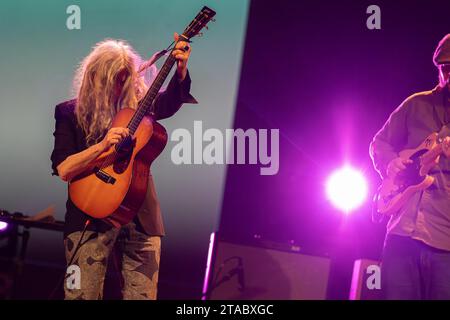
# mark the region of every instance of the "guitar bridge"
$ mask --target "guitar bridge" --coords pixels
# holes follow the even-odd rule
[[[99,179],[108,184],[114,184],[116,181],[116,179],[104,171],[97,167],[95,167],[94,170],[95,174]]]

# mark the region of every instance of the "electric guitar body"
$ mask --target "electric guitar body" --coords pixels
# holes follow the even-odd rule
[[[406,164],[406,169],[399,172],[394,176],[385,178],[379,188],[374,200],[376,207],[378,213],[387,215],[391,215],[400,210],[405,204],[416,192],[424,190],[431,186],[434,182],[435,178],[428,174],[433,167],[437,165],[441,154],[449,155],[448,144],[449,138],[447,137],[441,141],[439,137],[438,133],[431,133],[416,149],[408,149],[404,150],[399,153],[399,158],[412,160],[412,164]]]

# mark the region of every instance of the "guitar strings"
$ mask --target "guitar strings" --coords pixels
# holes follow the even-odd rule
[[[157,95],[153,91],[155,87],[163,85],[160,82],[163,77],[165,80],[172,67],[175,62],[175,58],[170,54],[161,70],[158,74],[152,85],[142,100],[139,102],[137,111],[134,113],[127,126],[132,132],[130,136],[134,135],[142,120],[148,108],[148,102],[149,96],[155,96],[151,99],[154,101]],[[117,150],[121,148],[125,142],[125,140],[123,140],[117,144],[112,153],[109,154],[104,160],[100,166],[100,169],[104,169],[114,163],[118,154]],[[183,37],[189,41],[190,37],[184,36],[184,34],[189,33],[192,25],[196,20],[201,25],[203,25],[205,19],[209,16],[202,14],[201,19],[194,18],[194,19],[184,32],[183,31]],[[153,102],[150,106],[151,112],[154,112],[155,106]],[[169,64],[173,65],[169,68],[164,68],[164,66],[168,66]],[[172,46],[174,42],[172,42],[168,48]],[[171,52],[175,49],[175,45],[171,50]],[[141,118],[137,121],[136,120],[137,118]],[[183,40],[177,40],[180,41],[185,41]],[[154,85],[156,82],[157,86]]]
[[[155,96],[154,88],[161,85],[162,78],[166,78],[170,71],[171,67],[169,68],[163,68],[155,80],[156,86],[152,85],[148,92],[145,96],[143,100],[139,103],[137,111],[133,115],[127,127],[132,131],[130,136],[132,136],[136,131],[142,119],[147,111],[148,107],[148,100],[150,96]],[[117,150],[124,146],[125,140],[123,140],[116,146],[114,151],[107,156],[101,165],[99,169],[103,169],[111,165],[115,162],[117,154],[118,154]],[[167,66],[174,63],[174,59],[171,55],[165,64]],[[150,107],[154,109],[154,103]]]

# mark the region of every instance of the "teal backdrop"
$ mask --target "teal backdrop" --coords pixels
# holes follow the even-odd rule
[[[65,212],[66,184],[57,177],[52,177],[49,157],[53,147],[54,108],[59,102],[72,98],[72,79],[79,62],[88,54],[95,43],[106,38],[126,39],[145,59],[169,45],[173,38],[173,32],[181,32],[205,4],[217,11],[216,22],[211,24],[202,37],[194,39],[189,65],[192,81],[192,94],[199,100],[199,105],[186,105],[173,117],[162,122],[170,134],[174,129],[185,128],[192,132],[194,120],[202,120],[204,128],[232,129],[247,19],[248,1],[242,0],[213,1],[181,0],[76,1],[54,0],[30,1],[1,1],[0,8],[0,186],[0,208],[32,215],[50,206],[55,206],[56,218],[62,221]],[[203,275],[210,233],[218,227],[225,175],[225,165],[173,165],[170,158],[170,152],[175,143],[171,141],[153,166],[153,172],[163,212],[167,235],[164,239],[161,276],[162,285],[192,288],[201,286],[198,281]],[[58,264],[62,257],[62,235],[54,232],[32,230],[27,259],[39,263]],[[68,30],[66,8],[71,5],[78,5],[81,10],[81,30]],[[190,267],[184,267],[189,260]]]

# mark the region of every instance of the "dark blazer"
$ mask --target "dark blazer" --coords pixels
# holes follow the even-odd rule
[[[86,143],[85,135],[82,129],[78,126],[74,112],[75,108],[76,100],[70,100],[57,105],[55,109],[55,115],[54,147],[51,157],[53,175],[58,175],[56,167],[69,156],[82,151],[88,147]],[[155,102],[155,120],[161,120],[172,116],[180,109],[183,103],[198,103],[190,93],[191,80],[188,72],[185,79],[181,82],[177,79],[176,74],[172,77],[165,91],[161,91],[157,96]],[[145,233],[154,236],[161,236],[165,235],[160,206],[158,201],[152,176],[150,176],[146,197],[137,215],[137,217]],[[65,228],[65,235],[82,230],[86,221],[89,217],[76,207],[68,197],[66,205]],[[111,228],[105,222],[98,220],[91,224],[93,230],[99,230]]]

